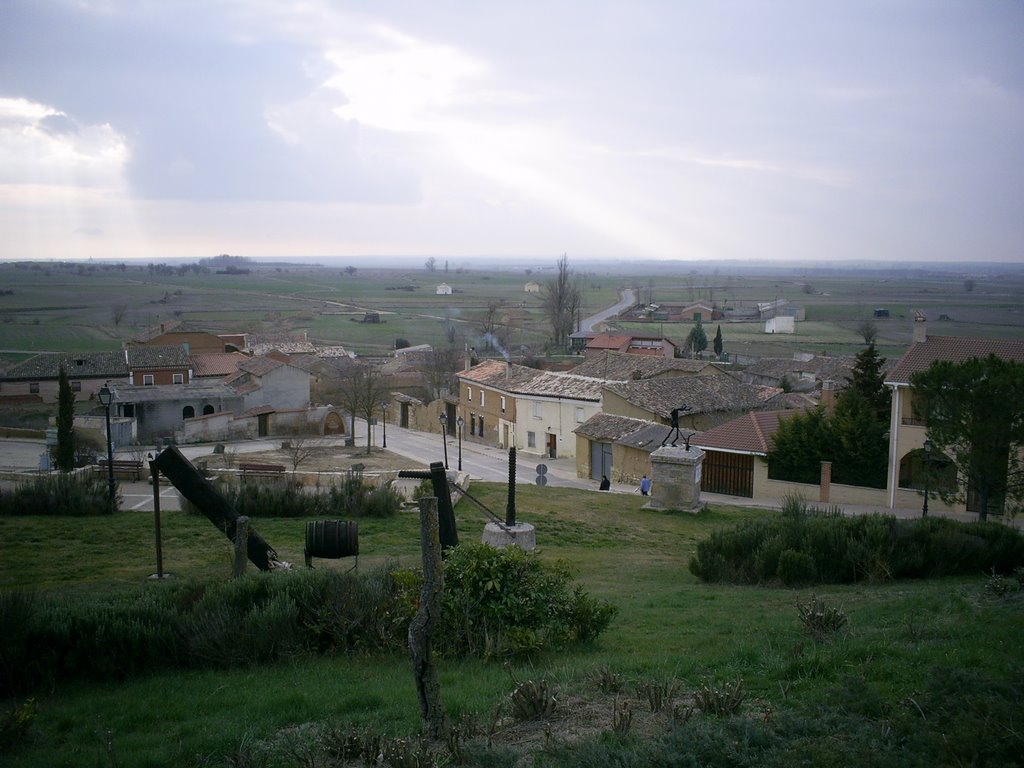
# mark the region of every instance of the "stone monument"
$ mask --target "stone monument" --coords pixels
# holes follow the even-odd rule
[[[651,454],[652,474],[652,488],[650,500],[644,507],[654,509],[670,509],[696,513],[700,506],[700,491],[701,475],[704,453],[701,449],[684,446],[665,445],[657,449]]]

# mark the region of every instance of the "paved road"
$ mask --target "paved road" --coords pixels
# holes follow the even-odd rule
[[[632,306],[635,302],[634,291],[630,288],[624,288],[620,299],[617,303],[610,307],[581,320],[580,327],[580,331],[592,331],[594,325],[618,314],[622,311]]]

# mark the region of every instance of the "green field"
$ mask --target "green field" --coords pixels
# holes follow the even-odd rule
[[[0,283],[9,291],[0,296],[0,351],[88,351],[119,348],[125,340],[158,323],[179,319],[213,332],[306,332],[313,341],[346,346],[360,354],[382,354],[393,348],[396,337],[413,343],[445,344],[453,328],[457,344],[481,347],[481,320],[489,302],[499,302],[498,324],[513,355],[524,344],[535,352],[543,348],[551,329],[541,310],[542,296],[523,292],[528,279],[544,284],[552,273],[482,269],[429,272],[425,269],[358,268],[352,275],[339,268],[256,266],[246,275],[157,274],[144,266],[127,266],[123,271],[111,265],[0,264]],[[584,297],[584,316],[615,303],[620,288],[633,286],[656,302],[711,301],[721,308],[746,309],[759,302],[783,299],[805,308],[807,318],[792,336],[766,337],[760,323],[723,323],[727,351],[746,356],[789,356],[794,352],[849,354],[863,346],[858,326],[878,308],[888,309],[890,317],[877,319],[878,344],[885,354],[898,355],[909,345],[914,311],[927,313],[930,333],[1001,338],[1024,337],[1024,281],[1019,274],[973,276],[970,283],[961,275],[895,270],[885,275],[832,274],[747,275],[731,270],[700,271],[684,264],[668,265],[658,274],[631,274],[619,264],[580,270],[577,276]],[[647,331],[657,329],[681,344],[690,328],[685,324],[627,324],[621,327]],[[366,311],[380,312],[383,323],[375,325],[359,323]],[[452,286],[453,295],[437,295],[434,288],[443,281]],[[112,309],[124,305],[124,318],[115,326]]]
[[[810,590],[700,584],[686,567],[696,544],[718,527],[771,512],[723,507],[695,516],[641,509],[640,498],[583,491],[523,487],[518,494],[519,517],[536,525],[541,557],[568,562],[590,593],[608,599],[620,609],[611,627],[595,644],[562,654],[542,653],[511,668],[517,678],[547,679],[578,706],[595,694],[594,672],[607,669],[629,681],[622,698],[634,697],[633,684],[675,678],[684,690],[694,690],[703,681],[744,679],[751,723],[832,706],[837,721],[835,739],[847,738],[845,728],[865,728],[862,716],[841,712],[854,680],[870,691],[873,713],[865,724],[881,735],[895,723],[914,722],[930,680],[943,670],[967,671],[982,686],[1011,686],[1020,679],[1024,602],[987,595],[984,577],[820,587],[814,593],[845,608],[850,628],[831,641],[815,642],[800,628],[794,604],[811,596]],[[223,764],[245,744],[260,744],[314,724],[371,725],[398,736],[416,733],[418,717],[408,659],[402,653],[301,659],[253,669],[160,673],[121,682],[63,684],[36,693],[38,714],[25,744],[1,757],[8,766]],[[21,589],[82,596],[162,589],[145,577],[154,571],[152,518],[148,513],[124,512],[111,519],[0,518],[0,590]],[[176,578],[225,579],[230,569],[230,545],[206,520],[171,511],[164,515],[164,563]],[[471,713],[486,720],[514,687],[500,663],[440,659],[442,697],[452,715]],[[360,520],[361,570],[389,560],[418,564],[416,514],[407,512],[392,520]],[[300,562],[304,520],[258,519],[253,525],[286,559]],[[971,714],[975,738],[1022,745],[1020,728],[992,708],[986,718]],[[462,540],[477,540],[484,524],[482,514],[464,501],[456,508]],[[472,492],[493,509],[503,509],[506,491],[503,485],[476,484]],[[931,764],[955,764],[967,747],[955,744],[926,755]],[[557,746],[572,712],[558,712],[551,728]],[[515,742],[513,729],[495,734],[497,743]],[[611,700],[602,705],[600,718],[610,718]],[[301,765],[294,757],[271,765]],[[344,560],[319,567],[350,567]]]

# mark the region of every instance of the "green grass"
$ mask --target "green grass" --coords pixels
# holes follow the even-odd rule
[[[705,679],[728,680],[742,675],[751,695],[780,708],[828,702],[837,684],[853,675],[869,681],[892,707],[916,693],[936,666],[966,667],[998,681],[1020,668],[1024,612],[1020,601],[985,599],[983,577],[817,588],[818,595],[842,605],[849,615],[849,629],[830,643],[815,643],[801,630],[794,607],[809,591],[699,584],[686,567],[696,543],[716,528],[770,512],[724,507],[696,516],[640,509],[640,498],[571,490],[521,487],[517,499],[520,519],[536,524],[541,556],[568,562],[590,593],[616,603],[620,613],[598,643],[559,656],[545,654],[515,668],[519,677],[543,675],[570,690],[582,688],[594,669],[607,666],[634,680],[677,675],[691,689]],[[309,658],[260,669],[159,674],[122,683],[60,685],[39,695],[39,715],[28,744],[4,758],[10,766],[90,764],[164,765],[233,750],[244,735],[260,740],[307,721],[372,725],[394,734],[414,733],[419,721],[406,656]],[[72,594],[162,588],[145,577],[154,571],[152,513],[124,512],[111,519],[0,518],[0,586]],[[163,517],[165,568],[182,577],[226,578],[230,568],[230,544],[205,519],[168,511]],[[501,665],[441,659],[442,696],[450,712],[476,712],[485,718],[511,689]],[[360,520],[361,567],[396,559],[407,564],[419,563],[416,513],[406,512],[390,520]],[[287,559],[300,563],[304,520],[260,519],[255,528]],[[475,507],[461,503],[456,512],[462,539],[477,541],[485,521]],[[499,513],[504,508],[505,487],[478,483],[472,493]],[[110,731],[116,763],[105,756],[105,732]],[[320,567],[350,567],[350,562],[317,562]]]

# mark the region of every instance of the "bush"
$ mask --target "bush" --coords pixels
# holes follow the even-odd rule
[[[358,574],[324,570],[254,575],[226,582],[186,581],[160,584],[119,596],[34,599],[17,592],[0,593],[0,671],[0,697],[69,679],[118,680],[157,669],[241,666],[292,657],[308,652],[402,647],[414,606],[390,567]]]
[[[55,515],[74,516],[107,515],[112,513],[107,480],[101,476],[90,473],[75,475],[57,473],[40,476],[30,483],[20,485],[12,490],[0,489],[0,516],[32,515],[47,516]]]
[[[569,573],[565,566],[545,566],[537,556],[514,547],[499,549],[481,544],[463,544],[451,550],[445,564],[445,586],[439,645],[447,654],[490,657],[524,654],[544,648],[556,648],[596,638],[608,625],[617,612],[613,605],[589,597],[579,585],[571,586]]]
[[[1024,537],[1018,531],[997,523],[965,523],[939,518],[900,521],[891,516],[871,515],[848,518],[801,508],[795,501],[779,517],[744,522],[731,529],[716,531],[699,545],[689,564],[691,572],[705,582],[768,583],[779,581],[788,585],[815,583],[846,583],[989,572],[1008,574],[1024,564]]]

